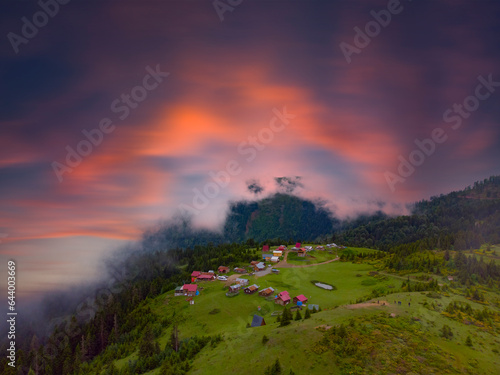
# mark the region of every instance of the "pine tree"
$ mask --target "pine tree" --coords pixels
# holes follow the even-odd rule
[[[263,344],[265,345],[269,340],[269,338],[265,335],[263,335],[262,341],[262,345]]]
[[[302,319],[302,317],[300,313],[300,310],[297,310],[295,317],[294,321],[295,320],[297,321]]]
[[[273,374],[281,374],[281,365],[278,358],[277,358],[274,364],[273,369]]]
[[[312,316],[311,315],[310,310],[307,308],[305,313],[305,317],[303,318],[308,319]]]

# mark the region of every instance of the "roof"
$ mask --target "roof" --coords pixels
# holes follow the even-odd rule
[[[271,261],[279,261],[279,257],[275,256],[272,256],[271,259]]]
[[[296,298],[300,301],[304,302],[308,299],[302,294],[296,297],[294,298]]]
[[[262,249],[262,251],[268,251],[269,249],[269,245],[264,245]]]
[[[200,275],[196,278],[201,279],[212,279],[213,277],[213,275],[203,274],[204,275]]]
[[[273,253],[277,253],[282,254],[282,251],[280,250],[274,250]]]
[[[263,254],[263,258],[269,258],[273,256],[272,254]]]
[[[244,289],[248,289],[252,291],[256,290],[260,287],[258,285],[254,284]]]
[[[298,241],[295,245],[295,247],[300,248],[301,247],[301,243],[298,243]]]
[[[184,284],[182,288],[184,290],[191,292],[196,292],[197,290],[197,285],[195,284]]]
[[[222,269],[223,270],[229,270],[229,267],[225,266],[221,266],[217,269],[220,270]]]
[[[200,275],[202,273],[199,271],[193,271],[191,275],[192,277],[196,277]]]
[[[265,268],[265,264],[263,262],[259,262],[257,265],[256,263],[256,267],[261,268]]]
[[[264,318],[260,316],[256,315],[254,315],[253,318],[251,325],[251,327],[257,327],[263,325],[263,323],[265,324]]]
[[[274,292],[274,288],[270,287],[267,288],[263,290],[260,291],[262,292],[270,293]]]
[[[177,287],[176,286],[175,291],[180,291],[184,288],[181,286]]]
[[[288,292],[286,291],[284,291],[278,294],[278,298],[279,298],[284,301],[290,300],[290,297]]]
[[[247,283],[248,281],[248,279],[238,278],[237,277],[236,282],[241,283],[239,282],[243,282]]]

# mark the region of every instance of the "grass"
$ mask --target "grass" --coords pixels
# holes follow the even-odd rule
[[[328,351],[320,355],[310,350],[323,334],[314,328],[323,324],[334,325],[349,321],[351,317],[361,317],[368,322],[376,314],[391,313],[411,319],[415,318],[419,328],[438,349],[449,354],[446,360],[456,368],[476,374],[491,374],[497,370],[500,358],[492,349],[500,351],[500,342],[495,334],[448,318],[440,313],[426,308],[423,303],[440,303],[443,309],[452,301],[468,302],[475,309],[483,309],[481,305],[454,294],[437,298],[429,298],[426,293],[420,292],[391,294],[378,299],[389,301],[389,306],[376,305],[352,310],[342,306],[353,302],[357,299],[369,295],[374,288],[390,291],[400,287],[403,278],[387,274],[370,277],[369,272],[375,270],[373,266],[367,263],[336,262],[304,268],[281,268],[279,274],[272,274],[259,278],[247,275],[250,284],[257,283],[261,289],[271,286],[278,292],[287,290],[292,298],[302,293],[309,299],[308,303],[319,304],[323,311],[312,315],[311,319],[295,322],[286,327],[278,328],[274,314],[282,311],[283,307],[256,294],[250,295],[242,293],[232,298],[225,297],[224,282],[218,281],[199,283],[203,288],[198,296],[194,298],[195,304],[190,306],[184,297],[174,297],[171,291],[148,302],[159,318],[174,316],[178,323],[181,339],[197,335],[210,335],[222,333],[226,339],[215,349],[208,346],[201,351],[192,364],[191,374],[218,374],[222,373],[253,374],[263,373],[265,368],[279,357],[285,374],[292,368],[298,374],[340,374],[340,370],[335,366],[335,353]],[[263,317],[268,325],[254,328],[245,328],[255,313]],[[440,330],[444,324],[450,326],[454,334],[453,340],[449,340],[439,337]],[[329,291],[319,288],[312,284],[313,279],[336,286],[337,290]],[[137,351],[130,356],[114,362],[119,369],[130,359],[137,358]],[[162,349],[168,341],[170,328],[165,330],[159,341]],[[465,346],[465,339],[470,334],[474,344],[472,348]],[[375,251],[369,249],[351,248],[355,252]],[[263,334],[271,340],[262,345]],[[148,374],[157,374],[159,370],[155,369]],[[394,301],[401,301],[402,305],[395,305]],[[498,309],[494,306],[487,306],[492,309]]]

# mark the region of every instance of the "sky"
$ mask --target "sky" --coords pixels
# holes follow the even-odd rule
[[[392,214],[405,213],[405,204],[463,188],[489,176],[500,174],[500,48],[500,4],[496,1],[447,1],[191,0],[187,1],[147,0],[53,0],[31,1],[5,0],[0,7],[0,272],[6,273],[7,259],[17,262],[18,295],[32,296],[99,276],[103,256],[138,238],[144,230],[183,211],[192,214],[196,225],[215,228],[222,223],[229,201],[255,198],[247,189],[248,180],[257,180],[265,189],[261,196],[275,192],[274,177],[300,176],[302,185],[296,192],[300,197],[325,199],[338,217],[345,217],[381,208]]]

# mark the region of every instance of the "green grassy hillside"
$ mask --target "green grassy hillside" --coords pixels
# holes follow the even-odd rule
[[[481,374],[494,374],[500,363],[500,322],[470,324],[466,318],[458,319],[446,315],[445,308],[452,302],[468,303],[474,311],[486,309],[500,314],[498,294],[492,290],[486,291],[489,302],[482,304],[467,299],[460,292],[454,293],[453,284],[444,277],[436,278],[440,283],[447,286],[443,292],[400,292],[402,284],[408,277],[378,273],[375,267],[376,259],[358,263],[337,261],[317,266],[281,269],[279,274],[270,274],[263,277],[243,276],[262,288],[272,286],[278,293],[286,289],[292,297],[302,293],[309,299],[309,303],[320,305],[322,311],[312,314],[311,319],[302,319],[280,328],[275,314],[284,310],[271,299],[241,293],[234,297],[227,297],[223,281],[199,283],[201,295],[194,297],[195,304],[190,306],[185,297],[175,297],[171,291],[144,302],[140,309],[150,309],[156,323],[163,327],[156,339],[161,349],[169,348],[172,326],[177,324],[181,341],[192,337],[223,335],[223,341],[216,345],[206,345],[190,362],[189,374],[261,374],[278,359],[286,375],[291,368],[297,374],[373,374],[406,373],[444,374],[448,373]],[[126,373],[130,362],[138,358],[138,349],[113,361],[116,370],[105,370],[111,365],[98,360],[88,369],[97,373]],[[247,328],[255,313],[265,318],[266,326]],[[317,287],[310,281],[321,281],[335,286],[336,290],[328,291]],[[454,335],[448,340],[441,336],[445,324]],[[345,324],[346,336],[341,338],[338,333],[340,324]],[[154,374],[169,373],[157,368],[147,373]],[[472,347],[464,345],[468,336],[472,339]],[[387,295],[370,299],[374,292]],[[264,334],[269,340],[265,344],[262,339]],[[363,304],[350,305],[361,299]],[[367,249],[352,249],[356,252],[363,252]]]

